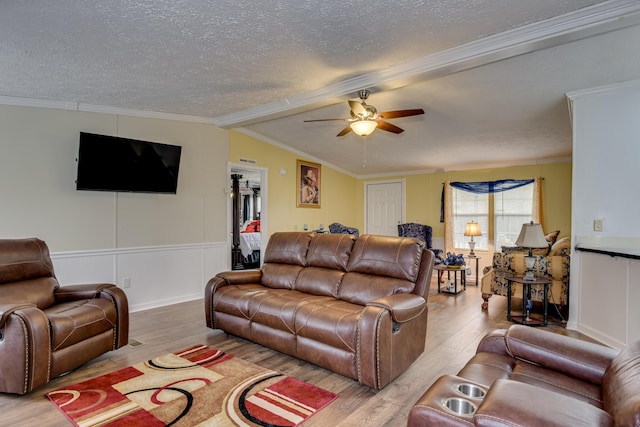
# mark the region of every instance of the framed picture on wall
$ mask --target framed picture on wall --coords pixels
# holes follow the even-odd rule
[[[297,190],[296,205],[297,207],[320,208],[321,204],[321,166],[320,164],[297,160]]]

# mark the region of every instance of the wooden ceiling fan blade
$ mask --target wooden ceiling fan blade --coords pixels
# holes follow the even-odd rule
[[[348,125],[339,133],[335,136],[339,137],[343,136],[347,134],[352,131],[351,126],[352,125]]]
[[[359,102],[351,100],[348,101],[351,110],[356,116],[358,115],[365,116],[367,115],[367,111],[363,105]]]
[[[353,119],[339,118],[333,118],[329,119],[320,119],[308,120],[304,120],[304,122],[315,122],[334,121],[350,121]]]
[[[382,120],[375,120],[379,123],[378,124],[377,128],[385,131],[397,134],[402,133],[404,130],[390,123],[386,122]]]
[[[424,114],[424,109],[409,109],[407,110],[398,110],[380,113],[379,112],[378,116],[385,119],[390,119],[395,118],[412,116],[417,115]]]

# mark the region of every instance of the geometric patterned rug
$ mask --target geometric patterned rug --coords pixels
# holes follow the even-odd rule
[[[166,355],[89,380],[52,391],[47,394],[52,403],[66,415],[77,427],[104,426],[115,427],[146,426],[297,426],[336,399],[338,395],[315,386],[267,369],[204,345],[199,345]]]

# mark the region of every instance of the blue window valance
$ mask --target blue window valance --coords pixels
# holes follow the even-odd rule
[[[535,179],[521,180],[506,179],[504,180],[477,182],[451,182],[450,184],[453,188],[478,194],[496,193],[514,189],[533,183]],[[444,199],[445,189],[443,184],[443,188],[441,196],[441,209],[440,222],[445,223],[444,214]]]
[[[454,188],[465,191],[480,194],[496,193],[514,189],[533,183],[535,179],[521,180],[506,179],[506,180],[489,181],[479,182],[451,182],[450,185]]]

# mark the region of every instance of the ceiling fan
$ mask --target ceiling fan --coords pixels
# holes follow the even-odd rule
[[[389,132],[397,134],[402,133],[404,130],[384,120],[390,119],[424,114],[424,109],[418,109],[398,110],[379,113],[375,107],[366,103],[366,100],[370,94],[369,90],[363,89],[358,92],[360,101],[349,100],[351,118],[339,119],[341,118],[331,119],[304,120],[305,122],[333,121],[335,120],[352,122],[336,135],[338,137],[343,136],[352,131],[361,136],[366,136],[370,134],[377,128]]]

